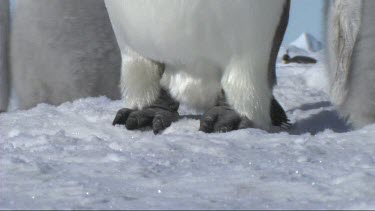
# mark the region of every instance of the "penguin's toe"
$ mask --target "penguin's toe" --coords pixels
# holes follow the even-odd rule
[[[126,108],[122,108],[124,109],[120,109],[117,113],[114,120],[113,121],[112,125],[125,125],[127,120],[129,116],[134,110]]]

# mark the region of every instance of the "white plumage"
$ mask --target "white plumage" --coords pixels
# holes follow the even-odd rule
[[[144,63],[145,67],[140,67],[143,60],[155,61],[165,64],[165,71],[161,80],[161,85],[169,90],[174,98],[199,108],[208,108],[214,104],[221,90],[224,89],[228,102],[236,111],[254,121],[257,126],[263,128],[268,128],[271,123],[269,111],[272,92],[268,80],[268,65],[270,57],[273,39],[283,11],[286,1],[250,0],[236,0],[232,1],[220,0],[105,0],[123,56],[124,67],[133,66],[127,62],[140,62],[137,68],[123,68],[123,75],[136,74],[142,74],[143,80],[153,81],[153,73],[149,79],[145,79],[144,70],[148,64]],[[132,91],[131,84],[136,83],[123,83],[124,96],[126,100],[138,99],[142,98],[143,105],[132,105],[140,108],[146,106],[155,99],[160,88],[159,84],[150,83],[141,90]],[[157,71],[158,68],[149,68],[149,71]],[[138,53],[129,55],[130,50]]]
[[[361,0],[354,1],[346,0],[337,0],[327,4],[328,16],[327,34],[328,54],[328,71],[331,87],[331,96],[332,100],[339,110],[342,115],[352,123],[354,127],[358,128],[375,122],[375,47],[375,29],[374,25],[375,19],[375,1]]]
[[[0,112],[5,111],[7,110],[8,104],[9,92],[8,59],[8,49],[9,17],[9,1],[7,0],[0,0]]]
[[[121,64],[120,52],[118,48],[112,27],[105,7],[104,0],[21,0],[16,2],[14,15],[12,19],[12,30],[10,55],[12,84],[17,95],[20,109],[28,109],[40,103],[47,103],[55,105],[85,97],[105,95],[113,99],[120,99],[120,91],[118,87]]]

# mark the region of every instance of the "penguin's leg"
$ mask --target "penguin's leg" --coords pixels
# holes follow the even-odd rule
[[[129,55],[123,57],[123,65],[121,79],[121,87],[126,107],[118,111],[112,125],[125,125],[128,130],[142,129],[151,126],[156,135],[171,125],[171,123],[178,120],[179,116],[178,111],[179,103],[173,99],[165,89],[161,88],[160,81],[162,75],[164,71],[165,65],[152,61],[134,53],[130,53]]]
[[[200,128],[199,130],[207,133],[218,132],[227,132],[239,129],[249,128],[254,127],[254,122],[249,119],[245,116],[242,116],[237,112],[228,104],[226,99],[224,90],[223,89],[219,98],[217,105],[212,108],[202,115],[200,122]]]
[[[6,111],[8,106],[9,98],[9,77],[8,70],[9,72],[8,61],[9,57],[8,52],[8,47],[9,39],[8,41],[9,31],[9,0],[0,0],[0,113]]]
[[[226,101],[224,92],[223,90],[218,102],[218,104],[203,115],[200,122],[200,128],[199,130],[207,133],[218,132],[227,132],[239,129],[251,128],[256,127],[254,123],[250,119],[245,116],[242,116],[237,112],[230,107]],[[271,103],[270,112],[270,116],[273,126],[280,127],[286,129],[288,129],[290,126],[289,120],[283,108],[277,100],[273,96]]]
[[[208,110],[202,117],[200,126],[200,130],[208,133],[213,132],[225,132],[245,128],[259,128],[267,130],[271,129],[271,124],[272,124],[270,111],[271,111],[272,90],[267,82],[267,77],[266,64],[257,63],[256,67],[251,66],[251,58],[248,59],[234,59],[228,66],[222,79],[222,87],[223,89],[218,105]]]
[[[276,63],[277,55],[281,45],[288,23],[289,17],[290,1],[286,1],[284,8],[273,38],[270,55],[265,54],[259,58],[255,58],[261,54],[255,53],[250,53],[250,55],[235,56],[226,69],[222,81],[222,85],[224,90],[217,105],[202,116],[200,130],[206,132],[225,132],[238,129],[254,127],[265,129],[269,129],[271,125],[286,128],[290,126],[286,113],[282,107],[272,94],[272,90],[276,83]],[[264,58],[269,58],[268,62],[264,62]]]

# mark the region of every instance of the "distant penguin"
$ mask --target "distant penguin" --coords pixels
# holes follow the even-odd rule
[[[9,1],[7,0],[0,0],[0,113],[6,111],[8,106],[9,94],[9,76],[8,56],[9,30]]]
[[[347,0],[334,0],[326,3],[327,18],[328,22],[326,26],[326,36],[328,64],[327,68],[330,81],[330,92],[332,101],[337,107],[342,116],[346,118],[355,128],[359,128],[369,124],[375,123],[375,27],[374,23],[375,19],[375,1],[369,0],[359,0],[355,1]]]
[[[48,103],[54,105],[84,97],[105,95],[113,99],[120,99],[120,93],[118,85],[120,76],[121,60],[120,53],[103,0],[20,0],[16,2],[14,18],[12,24],[11,51],[11,66],[12,80],[21,109],[26,109],[41,103]]]
[[[142,0],[106,0],[106,4],[122,54],[122,69],[121,86],[126,108],[119,111],[116,116],[113,124],[123,124],[129,129],[136,129],[152,125],[155,134],[169,126],[171,122],[176,120],[178,103],[182,102],[204,111],[201,121],[200,130],[206,132],[224,132],[247,127],[256,127],[268,130],[273,123],[272,117],[278,118],[282,116],[280,123],[286,122],[286,115],[279,103],[273,98],[272,89],[276,81],[275,72],[275,60],[288,22],[290,1],[286,0],[273,1],[257,0],[241,0],[237,1],[215,0]],[[280,113],[272,116],[272,112]]]
[[[282,62],[285,64],[293,63],[304,64],[313,64],[317,63],[317,60],[311,57],[305,56],[298,56],[290,57],[288,51],[283,55]]]

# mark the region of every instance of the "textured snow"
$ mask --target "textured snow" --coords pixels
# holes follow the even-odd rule
[[[292,130],[273,134],[257,129],[246,129],[223,134],[205,134],[198,131],[199,121],[186,117],[175,123],[161,135],[156,136],[150,131],[128,131],[122,127],[110,125],[114,115],[122,106],[121,101],[111,101],[104,97],[82,99],[56,107],[44,103],[28,111],[12,111],[0,115],[0,209],[270,209],[375,209],[375,125],[371,125],[359,130],[353,131],[340,119],[330,103],[325,91],[327,86],[324,74],[324,65],[320,62],[315,65],[278,64],[279,84],[275,91],[275,95],[286,109],[293,124]],[[187,115],[194,111],[182,106],[181,113]]]
[[[316,52],[322,50],[323,45],[322,44],[322,43],[315,38],[315,37],[310,34],[305,32],[306,33],[303,33],[293,42],[288,46],[291,48],[295,47],[297,48],[305,50],[311,52]]]

